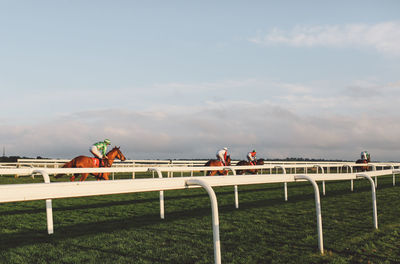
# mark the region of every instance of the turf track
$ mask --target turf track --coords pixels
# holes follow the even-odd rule
[[[53,200],[55,235],[48,236],[46,231],[45,201],[0,204],[0,263],[213,263],[213,250],[210,201],[203,189],[165,191],[165,207],[166,219],[161,220],[159,216],[159,201],[158,192]],[[350,181],[326,183],[327,196],[321,198],[325,253],[322,257],[318,252],[315,214],[314,193],[309,183],[289,183],[289,202],[283,200],[283,184],[256,185],[239,187],[240,209],[234,209],[233,187],[215,188],[219,204],[222,263],[400,263],[400,186],[392,187],[392,176],[379,178],[377,195],[379,230],[373,230],[370,184],[364,180],[355,181],[355,192],[350,192]],[[44,181],[38,177],[33,180],[27,177],[14,178],[1,176],[0,183],[5,184]]]

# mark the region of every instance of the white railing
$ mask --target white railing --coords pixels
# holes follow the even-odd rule
[[[299,169],[306,173],[307,173],[307,169],[318,167],[322,169],[326,168],[326,173],[330,173],[330,169],[335,169],[336,172],[348,172],[352,172],[354,168],[368,166],[375,170],[376,169],[384,169],[385,167],[392,168],[400,168],[400,163],[379,163],[357,164],[353,162],[320,162],[316,163],[306,162],[302,163],[298,162],[265,162],[265,165],[261,165],[260,169],[273,169],[277,167],[281,168],[285,168],[288,173],[297,173]],[[128,160],[123,162],[119,161],[114,161],[113,167],[159,167],[175,167],[179,166],[186,167],[202,167],[207,161],[180,161],[182,160],[174,161],[152,160]],[[68,160],[65,160],[61,163],[57,163],[58,160],[51,160],[51,162],[43,162],[43,160],[28,159],[23,162],[11,163],[4,163],[4,167],[0,162],[0,176],[2,168],[58,168]],[[231,165],[235,166],[238,161],[234,161]],[[240,166],[240,168],[248,169],[246,166]],[[255,169],[257,167],[253,166],[249,169]],[[171,177],[175,171],[171,171]]]
[[[143,166],[147,167],[152,166],[201,166],[205,164],[208,160],[127,160],[123,162],[116,160],[114,164],[117,166],[130,164],[132,166]],[[12,164],[16,167],[22,167],[26,166],[31,167],[60,167],[64,164],[71,160],[63,159],[18,159],[18,161],[13,163],[7,162],[7,165],[12,165]],[[356,165],[355,162],[316,162],[306,161],[302,162],[298,161],[264,161],[264,165],[287,165],[291,166],[296,165],[296,167],[300,168],[304,165],[315,165],[317,164],[326,167],[335,167],[339,170],[343,166],[349,165],[352,166],[365,166],[365,164],[360,164]],[[381,162],[375,163],[373,162],[369,165],[373,165],[380,166],[385,164],[389,164],[399,167],[400,163],[385,163]],[[232,161],[232,165],[237,165],[235,164],[239,161],[237,160]]]
[[[232,171],[233,176],[195,177],[185,177],[163,178],[163,174],[173,171],[178,172],[194,170],[221,170],[221,167],[204,167],[190,168],[178,167],[124,168],[91,168],[57,169],[53,168],[39,169],[32,168],[18,169],[1,169],[2,173],[8,174],[25,173],[40,173],[44,178],[45,183],[25,184],[12,184],[0,185],[0,203],[39,200],[46,200],[47,221],[49,234],[54,233],[52,214],[52,199],[68,198],[86,196],[104,195],[154,191],[160,191],[160,213],[163,218],[164,210],[164,198],[161,193],[166,190],[175,190],[201,186],[207,190],[211,200],[213,228],[214,252],[215,263],[221,263],[219,234],[218,211],[216,197],[212,187],[223,186],[231,186],[273,183],[285,183],[309,180],[314,187],[317,218],[318,243],[320,252],[324,253],[323,246],[322,219],[319,197],[320,197],[317,181],[355,180],[361,177],[368,179],[371,184],[372,195],[374,228],[378,229],[375,184],[371,177],[375,177],[399,173],[400,169],[380,170],[358,173],[348,173],[288,174],[279,174],[249,175],[236,176],[236,170],[262,168],[266,166],[229,166],[223,168]],[[50,182],[49,174],[72,173],[138,172],[155,171],[160,178],[125,180],[77,182]],[[285,171],[285,166],[278,166]],[[235,196],[238,189],[235,188]]]

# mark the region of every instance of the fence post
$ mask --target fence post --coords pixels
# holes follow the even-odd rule
[[[317,175],[318,173],[318,168],[321,168],[322,174],[325,174],[324,168],[320,165],[314,165],[314,167],[317,167]],[[322,182],[323,194],[325,197],[325,181],[323,180]]]
[[[370,181],[372,193],[372,197],[373,215],[374,228],[377,229],[378,229],[377,209],[376,196],[376,194],[374,182],[371,177],[366,174],[356,174],[356,177],[359,178],[365,178]]]
[[[294,180],[303,179],[308,180],[313,185],[315,196],[315,203],[316,209],[317,223],[318,243],[319,249],[321,254],[324,254],[323,243],[322,221],[321,211],[320,198],[318,185],[315,181],[315,180],[310,177],[306,175],[297,175],[293,177],[296,179]]]
[[[375,176],[375,188],[379,187],[378,186],[378,183],[377,176]],[[376,171],[376,166],[372,164],[370,166],[372,167],[372,171]]]
[[[350,168],[350,173],[353,173],[353,167],[347,164],[343,165],[346,167],[346,173],[348,173],[348,168]],[[351,191],[355,190],[354,189],[354,181],[355,180],[351,179]]]
[[[288,195],[287,186],[287,182],[284,182],[284,191],[285,201],[288,201]],[[283,174],[286,174],[286,168],[280,165],[275,166],[276,170],[277,168],[281,168],[283,170]]]
[[[238,209],[239,207],[238,189],[238,186],[236,185],[234,185],[234,189],[235,203],[235,208]],[[228,167],[232,172],[234,176],[238,175],[236,173],[236,169],[234,167],[230,166],[231,167]]]
[[[135,179],[135,171],[133,171],[132,174],[132,179]],[[132,165],[134,167],[135,167],[135,163],[133,160]]]
[[[186,181],[187,186],[194,185],[199,185],[204,188],[207,192],[209,196],[211,201],[212,215],[213,233],[214,249],[214,258],[215,264],[221,264],[221,251],[220,247],[219,226],[219,221],[218,206],[217,199],[215,193],[209,184],[208,184],[202,180],[198,179],[190,179]]]
[[[46,214],[47,218],[48,234],[53,234],[54,232],[53,221],[52,204],[52,200],[50,199],[46,199]],[[45,183],[50,184],[50,178],[47,172],[43,170],[34,170],[33,169],[32,174],[37,173],[41,174],[43,177]]]
[[[160,218],[163,219],[165,218],[164,209],[164,191],[160,191],[160,199],[159,197],[160,203]],[[148,171],[157,172],[159,178],[163,178],[162,173],[159,169],[160,168],[148,168]]]
[[[392,173],[393,179],[393,186],[395,186],[395,173],[394,172]],[[391,166],[392,172],[394,170],[394,166],[392,164]]]

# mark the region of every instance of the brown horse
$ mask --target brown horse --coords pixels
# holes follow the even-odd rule
[[[208,166],[212,167],[217,166],[224,166],[222,162],[221,161],[216,159],[211,159],[213,160],[209,160],[204,166]],[[206,175],[209,176],[214,176],[217,172],[218,174],[219,175],[227,175],[228,173],[228,171],[226,170],[221,170],[217,171],[206,171]],[[226,165],[229,166],[231,165],[231,159],[229,154],[226,159]]]
[[[241,174],[245,174],[245,172],[247,172],[253,174],[255,174],[259,171],[256,169],[250,169],[248,170],[238,170],[237,169],[236,174],[241,175]],[[251,166],[254,164],[252,164],[248,161],[242,160],[237,163],[236,166]],[[264,159],[258,159],[255,165],[264,165]]]
[[[63,165],[62,169],[63,168],[96,168],[100,167],[99,160],[98,158],[83,156],[78,156],[73,159],[67,163]],[[120,150],[120,147],[115,147],[106,154],[108,160],[106,158],[104,167],[110,167],[113,163],[115,158],[116,158],[122,161],[126,160],[125,156],[124,156]],[[103,179],[108,181],[108,175],[111,173],[90,173],[90,174],[94,176],[99,180]],[[80,181],[85,181],[89,174],[89,173],[80,173],[81,176]],[[75,176],[74,174],[70,177],[70,181],[75,181]],[[57,178],[62,175],[56,175]],[[78,176],[79,178],[79,173]]]
[[[353,168],[353,171],[356,172],[364,172],[369,170],[369,166],[365,165],[367,166],[358,166]],[[354,163],[359,164],[367,164],[371,161],[368,159],[359,159]]]

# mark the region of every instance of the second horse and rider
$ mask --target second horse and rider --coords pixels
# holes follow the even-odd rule
[[[209,167],[218,166],[230,166],[231,164],[231,159],[229,154],[228,156],[228,149],[229,148],[225,147],[224,148],[217,151],[216,155],[217,159],[213,159],[208,161],[205,165],[206,166],[211,166]],[[239,166],[247,166],[260,165],[264,165],[264,160],[262,159],[257,160],[256,155],[256,150],[253,149],[252,151],[248,152],[247,157],[246,155],[247,161],[243,160],[238,162],[236,165]],[[207,171],[206,174],[208,176],[213,176],[217,174],[220,175],[227,175],[228,171],[226,170],[217,170],[213,171]],[[238,170],[237,169],[236,174],[243,174],[246,172],[248,172],[252,174],[256,174],[258,170],[254,169],[251,169],[253,170]]]
[[[227,154],[228,150],[225,146],[222,150],[217,151],[216,155],[217,159],[215,160],[209,160],[204,166],[231,166],[231,160],[230,155]],[[243,160],[239,161],[235,166],[245,166],[260,165],[264,165],[264,159],[257,159],[255,150],[248,152],[246,157],[247,161]],[[361,159],[359,159],[354,163],[359,164],[367,164],[371,161],[370,154],[366,151],[361,151]],[[217,174],[220,175],[227,175],[229,171],[225,170],[218,170],[216,171],[206,171],[206,176],[212,176]],[[255,174],[259,171],[256,169],[248,169],[244,170],[236,170],[236,174],[239,175],[247,173]],[[364,166],[354,167],[354,172],[363,171],[367,171],[371,169],[371,167],[367,165]]]

